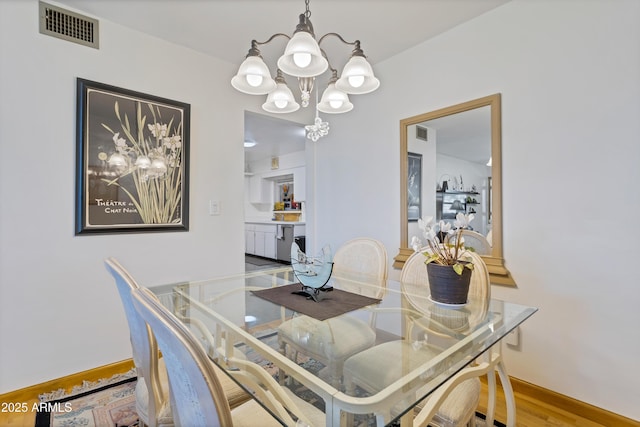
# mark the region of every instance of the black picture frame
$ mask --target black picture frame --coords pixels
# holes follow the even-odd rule
[[[190,134],[190,104],[184,103],[88,80],[77,77],[76,168],[76,196],[75,235],[183,231],[189,230],[189,156]]]
[[[407,179],[407,205],[408,221],[412,222],[415,221],[422,217],[422,202],[421,198],[422,194],[422,154],[416,153],[408,152]]]

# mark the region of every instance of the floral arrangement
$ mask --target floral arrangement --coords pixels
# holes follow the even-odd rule
[[[129,117],[125,114],[123,120],[121,116],[118,101],[114,105],[115,114],[121,125],[118,133],[102,122],[102,126],[110,132],[115,146],[115,152],[108,160],[109,165],[117,170],[117,179],[104,180],[110,185],[117,185],[128,195],[145,224],[164,223],[177,223],[181,221],[181,213],[179,209],[182,193],[182,121],[174,123],[172,118],[168,124],[161,122],[160,108],[151,104],[147,104],[151,118],[147,124],[147,115],[143,114],[142,102],[136,102],[136,126],[132,128]],[[128,189],[118,181],[127,176],[132,176],[135,188]]]
[[[422,252],[426,258],[425,264],[433,263],[452,266],[454,270],[458,275],[462,275],[464,268],[473,269],[473,264],[466,253],[474,250],[471,247],[467,248],[464,245],[464,240],[462,236],[462,230],[468,228],[471,221],[475,218],[473,214],[458,213],[453,225],[441,220],[438,224],[434,224],[433,217],[428,217],[418,220],[418,226],[422,231],[427,243],[428,249]],[[411,245],[415,252],[420,252],[425,246],[417,236],[412,236]],[[438,235],[444,237],[441,243]]]

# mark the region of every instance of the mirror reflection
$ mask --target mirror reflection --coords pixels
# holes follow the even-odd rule
[[[431,217],[438,221],[453,222],[457,213],[475,214],[469,228],[485,237],[491,232],[491,207],[490,203],[491,167],[491,145],[490,106],[479,108],[425,121],[408,127],[407,143],[408,151],[407,201],[408,217],[408,236],[420,235],[417,225],[418,218]]]
[[[395,258],[394,267],[401,268],[413,251],[409,246],[411,236],[422,237],[418,227],[418,218],[432,217],[437,221],[453,222],[458,212],[473,213],[472,232],[464,238],[475,242],[490,272],[492,283],[514,285],[513,279],[504,264],[502,249],[501,184],[501,125],[500,94],[485,97],[404,119],[400,122],[401,176],[401,246],[399,254]]]

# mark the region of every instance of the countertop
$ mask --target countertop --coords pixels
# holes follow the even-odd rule
[[[264,220],[248,220],[244,222],[247,224],[262,224],[281,225],[305,225],[305,222],[295,221],[284,221]]]

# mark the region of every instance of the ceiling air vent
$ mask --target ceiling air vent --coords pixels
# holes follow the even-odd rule
[[[39,2],[39,29],[40,33],[98,49],[98,27],[99,21],[43,2]]]
[[[423,127],[417,126],[416,127],[416,138],[424,141],[428,141],[428,129]]]

